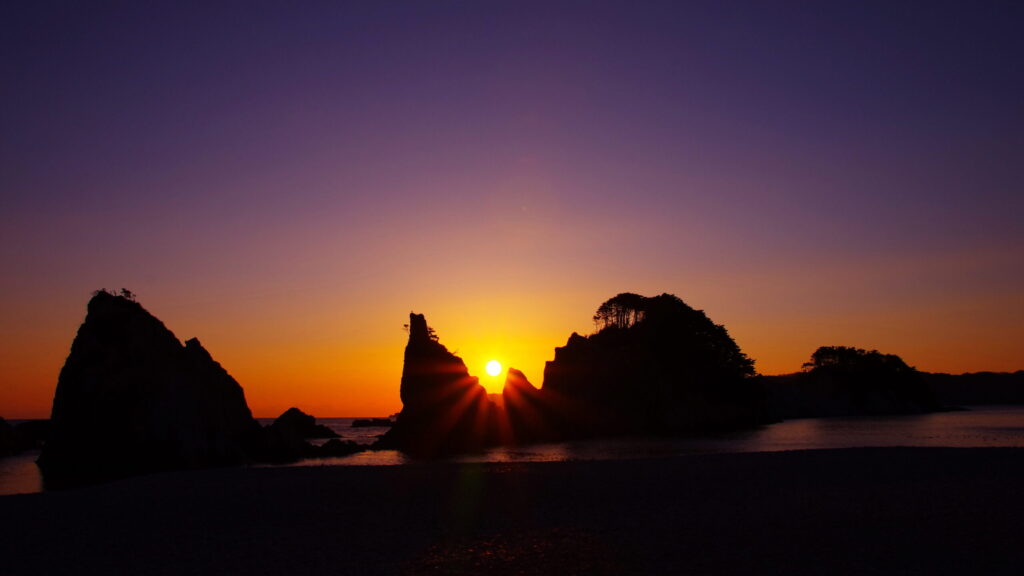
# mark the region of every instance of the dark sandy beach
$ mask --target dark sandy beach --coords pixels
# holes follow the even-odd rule
[[[387,467],[264,468],[215,470],[154,475],[71,491],[0,497],[0,573],[5,575],[76,574],[954,574],[1019,574],[1024,561],[1020,530],[1024,523],[1024,450],[889,448],[747,454],[694,455],[662,460],[496,464],[427,464]]]

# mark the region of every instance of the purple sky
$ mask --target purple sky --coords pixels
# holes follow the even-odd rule
[[[897,353],[924,370],[1024,369],[1024,3],[947,2],[361,2],[113,3],[7,2],[0,9],[0,264],[0,390],[0,413],[47,411],[55,379],[92,289],[129,287],[182,338],[197,336],[246,388],[251,404],[273,411],[282,388],[328,411],[397,409],[403,322],[410,308],[426,313],[446,343],[471,355],[497,354],[540,384],[543,363],[573,330],[584,332],[598,303],[620,291],[673,292],[726,327],[766,374],[796,370],[818,345],[846,344]]]

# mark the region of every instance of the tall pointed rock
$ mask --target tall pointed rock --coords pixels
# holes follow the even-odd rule
[[[403,372],[400,391],[403,407],[395,424],[379,442],[377,447],[395,449],[418,456],[434,456],[477,449],[496,443],[498,409],[487,397],[486,391],[468,371],[464,362],[440,343],[422,314],[410,313],[409,340],[405,350]]]

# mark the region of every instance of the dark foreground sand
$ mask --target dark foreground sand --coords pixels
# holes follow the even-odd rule
[[[372,468],[359,467],[235,469],[157,475],[67,492],[0,497],[0,574],[572,574],[1024,574],[1024,449],[912,449],[894,448],[755,454],[685,456],[666,460],[470,465],[436,464]]]

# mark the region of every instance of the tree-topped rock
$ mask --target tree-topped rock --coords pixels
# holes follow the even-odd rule
[[[599,334],[636,328],[637,332],[650,334],[683,345],[675,352],[685,354],[688,358],[683,370],[691,372],[695,370],[739,377],[755,375],[754,362],[743,353],[730,336],[724,326],[714,323],[700,310],[693,309],[675,295],[665,293],[654,297],[646,297],[631,293],[621,293],[601,304],[594,318]]]
[[[583,435],[630,433],[685,433],[755,425],[764,419],[759,387],[749,377],[755,374],[753,362],[739,348],[722,325],[715,324],[702,311],[693,309],[676,296],[667,293],[652,298],[624,292],[603,303],[594,316],[599,331],[589,336],[571,335],[565,347],[555,349],[555,359],[546,365],[542,390],[555,411],[565,419],[557,428]]]
[[[944,409],[941,402],[924,375],[895,355],[845,346],[821,346],[813,353],[801,372],[787,375],[763,377],[770,414],[775,419],[886,414],[920,413]]]
[[[935,396],[923,377],[916,369],[908,365],[897,355],[844,346],[822,346],[815,351],[804,367],[807,372],[806,378],[820,390],[830,390],[833,395],[847,405],[849,414],[869,414],[923,412],[935,410],[940,408]]]

